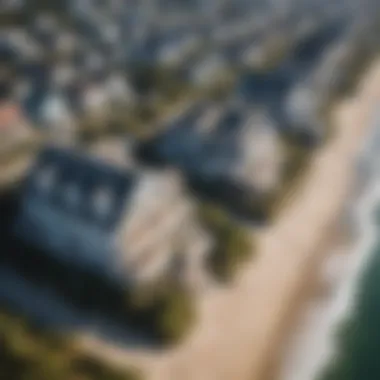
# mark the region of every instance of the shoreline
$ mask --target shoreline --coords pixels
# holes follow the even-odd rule
[[[297,191],[298,195],[279,215],[273,226],[259,234],[259,244],[257,257],[243,269],[241,278],[230,289],[218,290],[206,294],[200,302],[200,323],[186,341],[175,349],[158,353],[119,348],[90,336],[83,337],[79,344],[92,353],[107,359],[120,366],[132,364],[142,368],[149,380],[261,380],[270,365],[270,357],[277,353],[286,328],[284,324],[300,293],[305,287],[305,279],[311,280],[309,271],[320,264],[327,250],[319,249],[326,244],[327,235],[336,224],[347,200],[352,184],[352,168],[360,146],[369,128],[364,119],[380,96],[380,64],[377,60],[365,75],[355,97],[340,104],[336,113],[337,121],[337,131],[329,142],[313,157],[309,171]]]
[[[272,352],[268,351],[268,357],[275,356],[275,359],[267,363],[254,379],[260,380],[269,379],[271,380],[276,379],[277,369],[280,356],[285,344],[286,338],[293,333],[286,330],[286,326],[294,326],[297,322],[297,318],[300,318],[300,307],[313,296],[312,292],[321,287],[318,281],[319,273],[314,268],[321,269],[322,263],[332,254],[332,249],[339,250],[343,250],[345,255],[350,254],[344,241],[330,244],[328,239],[335,238],[327,233],[324,238],[321,233],[322,245],[315,249],[315,255],[311,254],[310,261],[305,267],[304,280],[300,280],[299,291],[294,294],[294,302],[290,303],[288,315],[284,311],[285,320],[283,329],[279,328],[278,336],[272,339],[272,345],[277,346]],[[336,128],[357,128],[358,134],[357,138],[360,139],[360,147],[351,145],[347,161],[352,160],[359,155],[361,146],[365,141],[361,140],[369,133],[363,129],[362,134],[356,124],[368,125],[368,120],[362,120],[371,116],[371,113],[376,106],[376,101],[380,101],[380,61],[376,60],[365,75],[353,97],[345,101],[338,103],[337,109],[334,113]],[[350,192],[355,193],[355,184],[348,182],[352,182],[352,178],[347,178],[347,193],[338,203],[341,203],[339,212],[342,213],[345,211],[343,202],[348,203],[355,199],[355,194],[350,194]],[[327,230],[340,227],[339,218],[342,217],[337,214],[337,220],[331,219],[327,225]],[[354,177],[349,172],[350,168],[346,166],[347,174],[348,177]],[[356,123],[358,119],[361,119],[361,123]],[[296,305],[294,310],[292,310],[292,305]],[[320,247],[325,245],[325,249]],[[313,297],[319,297],[317,294]]]
[[[322,271],[311,273],[313,277],[309,277],[309,284],[312,289],[303,293],[307,293],[299,302],[290,323],[290,328],[282,342],[279,355],[275,364],[275,369],[269,379],[284,380],[300,380],[305,378],[306,374],[302,371],[302,367],[307,368],[313,366],[310,362],[314,362],[314,369],[309,371],[307,379],[311,380],[317,377],[323,368],[325,363],[332,359],[332,354],[323,353],[328,357],[316,359],[316,348],[310,341],[321,344],[322,337],[316,338],[317,331],[330,341],[330,345],[334,345],[334,332],[345,319],[345,315],[332,317],[326,322],[327,326],[320,326],[322,322],[315,320],[320,315],[330,314],[339,301],[339,295],[347,282],[353,281],[351,273],[346,273],[354,264],[360,254],[355,248],[364,234],[361,226],[356,226],[354,231],[350,231],[352,226],[347,226],[345,218],[349,218],[350,222],[358,223],[361,205],[371,194],[371,185],[373,185],[375,173],[363,180],[361,169],[368,169],[368,164],[364,167],[356,167],[354,174],[355,179],[351,189],[351,195],[347,197],[345,207],[342,211],[340,219],[335,227],[346,229],[338,242],[334,242],[321,251],[320,258],[317,268],[326,269],[338,259],[342,262],[343,268],[339,269],[339,279],[335,278],[337,270],[329,275],[334,278],[324,278]],[[379,128],[375,125],[369,127],[370,130],[364,142],[363,151],[356,155],[361,164],[363,159],[367,160],[369,147],[373,133]],[[368,110],[369,124],[376,118],[376,105]],[[302,358],[310,360],[308,364],[301,363]],[[371,157],[373,162],[377,157]],[[315,373],[312,378],[310,372]],[[320,293],[315,293],[316,289]],[[293,369],[291,364],[293,360]]]
[[[289,306],[289,311],[284,317],[283,323],[278,329],[278,333],[276,347],[271,354],[269,360],[261,373],[257,378],[261,380],[283,380],[279,375],[280,363],[289,342],[293,337],[297,325],[301,320],[300,309],[303,305],[307,304],[310,298],[319,297],[320,287],[318,283],[318,273],[314,269],[320,265],[329,254],[331,248],[335,246],[336,234],[335,228],[339,223],[333,223],[331,231],[327,231],[326,236],[319,246],[315,247],[315,257],[307,266],[300,282],[308,284],[308,286],[302,287]],[[325,252],[324,257],[319,256],[321,252]]]
[[[275,380],[301,380],[305,378],[312,380],[323,374],[325,367],[330,364],[337,352],[337,343],[336,333],[340,327],[350,316],[355,306],[355,291],[361,276],[367,265],[367,260],[372,260],[373,246],[376,242],[376,230],[372,213],[379,201],[380,178],[372,168],[370,178],[366,177],[365,183],[361,183],[363,173],[360,173],[360,169],[366,169],[371,171],[370,166],[379,162],[380,156],[371,149],[372,138],[380,135],[379,118],[376,110],[370,117],[375,119],[362,153],[359,157],[360,165],[364,163],[364,167],[357,168],[356,177],[356,188],[352,196],[347,203],[354,202],[347,207],[352,217],[358,225],[355,230],[355,237],[349,244],[342,247],[334,245],[328,250],[322,265],[331,264],[331,260],[335,258],[337,252],[343,262],[343,268],[339,266],[339,279],[333,278],[333,285],[329,284],[328,292],[322,296],[324,303],[319,303],[315,296],[311,295],[303,302],[304,309],[298,313],[298,319],[303,319],[304,324],[297,333],[294,322],[292,331],[291,331],[284,345],[282,355],[282,373],[277,369]],[[294,359],[301,361],[301,358],[306,359],[307,366],[299,364],[292,368],[286,365]],[[311,319],[302,318],[310,312],[316,316],[323,315],[324,319],[323,323],[315,318]],[[323,278],[319,278],[319,287],[323,286]],[[336,267],[332,277],[336,277],[338,267]],[[292,348],[292,339],[295,339],[296,343]],[[284,351],[290,348],[290,356]]]

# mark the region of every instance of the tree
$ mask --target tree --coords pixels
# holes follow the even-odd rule
[[[158,335],[165,343],[170,344],[176,343],[183,339],[195,322],[196,318],[195,308],[191,295],[183,291],[172,289],[159,299],[156,305],[156,330]]]
[[[124,380],[140,380],[142,375],[134,370],[119,371],[94,358],[83,354],[72,347],[69,342],[55,334],[48,333],[43,330],[33,328],[20,319],[2,312],[0,316],[0,335],[2,339],[0,345],[0,380],[11,380]]]
[[[245,262],[250,257],[254,249],[251,238],[246,231],[230,218],[226,212],[219,207],[208,204],[201,206],[199,215],[204,225],[214,237],[216,243],[213,251],[210,256],[209,266],[214,275],[221,280],[226,281],[232,280],[241,264]]]

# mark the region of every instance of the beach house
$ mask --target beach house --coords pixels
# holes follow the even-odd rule
[[[211,240],[198,224],[195,215],[195,209],[191,200],[184,195],[180,176],[174,171],[147,172],[124,170],[68,149],[48,147],[41,152],[26,183],[21,202],[20,211],[14,226],[14,233],[25,242],[44,251],[56,260],[80,267],[107,278],[123,286],[138,286],[171,274],[173,262],[178,263],[179,256],[184,266],[184,279],[198,280],[204,276],[203,263],[211,244]],[[186,285],[197,286],[193,282]]]
[[[214,84],[223,79],[223,74],[227,73],[227,63],[223,55],[219,52],[210,52],[204,57],[190,67],[188,76],[190,82],[198,86],[205,87],[210,86]]]
[[[58,91],[48,91],[40,105],[38,122],[40,127],[47,132],[47,133],[53,140],[63,142],[71,142],[75,139],[76,125],[77,120],[71,109],[70,104],[65,93]]]
[[[302,83],[293,87],[286,98],[285,103],[285,109],[288,122],[296,129],[299,128],[308,128],[311,122],[315,117],[318,105],[318,99],[317,95],[312,86],[306,83]]]
[[[33,131],[28,124],[26,119],[19,104],[10,100],[9,101],[5,100],[0,102],[0,155],[10,154],[21,146],[26,144],[34,138]]]
[[[174,29],[169,31],[168,35],[158,50],[157,55],[157,60],[159,64],[165,67],[178,67],[183,64],[186,60],[190,58],[193,53],[200,47],[200,40],[196,33],[192,33],[192,31],[182,31],[179,27],[178,30]]]
[[[244,123],[238,136],[239,159],[231,171],[234,178],[238,179],[249,187],[255,189],[260,193],[270,193],[276,190],[283,177],[284,155],[276,124],[264,110],[258,110],[247,114]]]
[[[249,199],[253,197],[270,193],[274,190],[281,180],[284,157],[276,123],[262,110],[252,110],[242,104],[210,104],[208,106],[197,108],[193,111],[191,120],[182,118],[178,123],[151,141],[146,142],[140,149],[153,161],[158,162],[180,169],[193,186],[201,192],[206,193],[214,198],[220,198],[228,206],[239,203],[239,208],[243,207],[244,199]]]

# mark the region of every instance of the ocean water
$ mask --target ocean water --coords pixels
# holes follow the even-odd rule
[[[373,128],[362,155],[359,160],[359,179],[364,174],[368,181],[366,188],[357,204],[354,216],[358,219],[359,237],[354,248],[355,258],[352,264],[352,275],[347,277],[347,281],[338,299],[336,310],[335,323],[331,325],[330,354],[328,358],[316,373],[313,380],[380,380],[380,374],[380,278],[380,123],[379,112],[375,117]]]
[[[313,298],[306,307],[299,321],[295,332],[288,343],[280,368],[277,380],[380,380],[380,316],[380,216],[380,144],[380,112],[375,112],[369,134],[356,161],[356,188],[352,198],[347,203],[347,207],[342,216],[344,222],[350,225],[350,231],[354,241],[348,246],[340,246],[333,248],[322,268],[320,276],[322,284],[326,285],[328,292],[320,297]]]
[[[351,315],[341,322],[340,329],[336,330],[335,345],[335,351],[328,363],[314,378],[321,380],[380,380],[380,359],[379,355],[380,339],[380,331],[379,327],[380,313],[380,242],[379,240],[373,249],[371,257],[364,270],[361,277],[359,286]]]

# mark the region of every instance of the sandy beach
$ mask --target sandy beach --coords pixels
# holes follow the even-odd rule
[[[274,365],[284,333],[288,326],[289,317],[296,308],[299,296],[313,281],[312,275],[325,255],[325,245],[336,225],[353,183],[353,168],[356,156],[369,128],[369,117],[380,97],[380,63],[376,62],[368,72],[354,97],[338,105],[333,114],[336,132],[331,140],[313,157],[308,174],[300,185],[298,193],[284,209],[272,226],[258,235],[259,246],[255,258],[244,269],[239,280],[231,288],[210,290],[200,299],[200,320],[198,326],[181,346],[161,353],[127,350],[106,344],[88,336],[81,342],[87,349],[120,365],[131,364],[141,367],[147,375],[147,380],[263,380],[270,372],[270,367]]]
[[[370,131],[367,135],[365,143],[358,158],[355,176],[355,184],[352,195],[346,201],[346,207],[342,215],[340,225],[347,226],[347,220],[350,228],[339,240],[335,240],[325,251],[325,257],[312,277],[315,282],[315,289],[311,289],[303,300],[302,309],[293,320],[288,338],[284,340],[284,345],[277,370],[275,380],[292,380],[317,379],[326,365],[330,363],[337,352],[337,345],[336,332],[344,321],[352,315],[363,272],[367,267],[368,261],[373,259],[373,249],[376,245],[378,233],[378,226],[372,215],[380,202],[380,179],[379,175],[380,153],[378,149],[380,138],[379,110],[375,106],[369,116]]]

